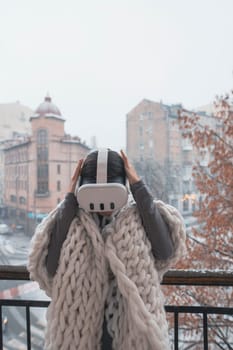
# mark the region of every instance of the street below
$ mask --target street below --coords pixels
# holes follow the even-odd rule
[[[16,307],[2,306],[2,315],[8,319],[7,325],[3,332],[3,350],[27,350],[26,311],[25,307]],[[0,265],[27,265],[29,248],[31,238],[26,235],[22,232],[16,232],[18,233],[0,235]],[[36,282],[26,281],[6,281],[0,280],[0,293],[1,299],[5,299],[40,300],[48,300],[48,298],[43,291],[40,290],[38,285]],[[42,308],[30,308],[31,334],[31,346],[33,350],[42,350],[44,342],[44,334],[46,323],[46,309]]]

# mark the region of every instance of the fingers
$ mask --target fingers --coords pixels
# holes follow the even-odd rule
[[[123,150],[121,148],[120,152],[124,163],[125,167],[128,167],[129,166],[129,162],[128,158]]]
[[[77,182],[81,172],[82,167],[84,160],[82,159],[81,158],[78,162],[77,166],[76,167],[72,176],[71,181],[68,188],[68,192],[74,192],[76,187]]]
[[[138,176],[136,171],[134,167],[131,163],[123,150],[121,150],[121,155],[123,160],[126,173],[127,176],[130,184],[133,184],[139,181],[140,179],[140,177]]]
[[[77,166],[76,167],[72,176],[72,180],[77,180],[81,172],[82,167],[83,163],[84,160],[82,159],[81,158],[78,162]]]

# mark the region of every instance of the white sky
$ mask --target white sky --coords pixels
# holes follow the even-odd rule
[[[92,135],[96,135],[98,146],[105,146],[118,150],[125,147],[125,128],[126,114],[144,98],[169,104],[180,102],[187,108],[191,109],[212,102],[216,94],[221,94],[230,90],[233,86],[233,0],[65,0],[41,0],[37,1],[27,0],[0,0],[0,103],[14,102],[17,100],[35,110],[48,92],[61,111],[66,120],[65,128],[67,133],[78,135],[89,144]]]

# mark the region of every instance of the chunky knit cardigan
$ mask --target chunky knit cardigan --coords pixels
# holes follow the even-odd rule
[[[183,221],[178,211],[174,208],[157,200],[156,205],[164,219],[169,226],[174,247],[174,254],[167,260],[156,260],[152,255],[150,243],[146,235],[136,206],[130,206],[121,210],[110,224],[106,225],[101,232],[90,214],[80,209],[72,222],[66,239],[62,248],[58,268],[54,277],[49,276],[46,267],[46,259],[52,226],[56,217],[57,209],[50,213],[37,228],[32,240],[28,266],[31,279],[37,281],[41,287],[51,299],[47,314],[48,323],[46,332],[45,349],[50,350],[100,350],[104,312],[107,322],[108,331],[113,339],[113,350],[169,350],[168,330],[164,305],[164,300],[160,285],[164,273],[185,253],[185,231]]]

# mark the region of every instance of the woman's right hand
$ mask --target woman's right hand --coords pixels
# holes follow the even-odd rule
[[[120,152],[123,160],[126,173],[130,186],[131,185],[141,180],[137,173],[134,167],[129,160],[127,156],[123,150],[121,150]]]
[[[82,166],[84,161],[84,159],[80,159],[78,162],[78,163],[76,167],[72,176],[71,181],[68,188],[68,192],[73,193],[75,192],[76,185],[79,177],[81,173]]]

